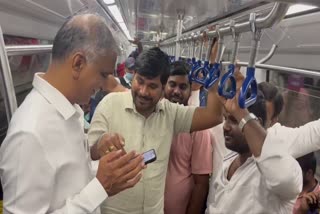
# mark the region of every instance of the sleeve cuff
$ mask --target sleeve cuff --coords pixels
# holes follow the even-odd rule
[[[92,206],[92,212],[101,205],[102,202],[107,199],[108,195],[107,193],[101,184],[96,177],[82,190],[82,193],[86,195],[88,200]]]

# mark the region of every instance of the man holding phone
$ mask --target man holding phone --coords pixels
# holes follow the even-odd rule
[[[152,48],[142,52],[138,57],[135,64],[135,73],[133,78],[131,91],[110,94],[103,99],[98,106],[92,120],[90,129],[88,135],[90,145],[95,145],[102,133],[118,133],[124,137],[125,141],[125,148],[129,150],[135,150],[140,153],[153,149],[157,152],[157,159],[154,163],[150,164],[143,174],[142,181],[137,184],[134,188],[123,192],[107,200],[102,206],[102,213],[127,214],[127,213],[136,214],[146,213],[147,214],[159,214],[163,213],[164,201],[164,192],[166,175],[170,149],[173,135],[182,132],[192,132],[209,128],[214,126],[222,122],[222,107],[219,102],[216,87],[209,89],[207,106],[203,108],[197,108],[189,106],[183,106],[172,103],[166,99],[162,99],[166,83],[170,73],[170,66],[168,56],[158,48]]]

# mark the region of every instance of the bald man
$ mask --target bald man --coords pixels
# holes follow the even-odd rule
[[[117,47],[114,40],[103,19],[95,15],[86,14],[76,16],[64,23],[54,39],[52,53],[52,62],[46,73],[36,73],[33,82],[33,89],[12,117],[8,131],[0,150],[0,174],[4,192],[4,213],[73,213],[100,213],[99,206],[106,198],[135,185],[142,178],[140,173],[144,166],[142,155],[137,155],[134,151],[127,153],[122,150],[114,151],[122,146],[120,136],[104,134],[95,146],[89,148],[84,132],[83,119],[83,113],[78,104],[88,103],[90,97],[96,89],[100,88],[106,78],[113,73],[117,54]],[[90,153],[94,159],[100,159],[96,176],[91,174]]]

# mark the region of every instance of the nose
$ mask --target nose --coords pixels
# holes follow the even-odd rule
[[[179,95],[180,97],[181,93],[181,90],[177,87],[176,86],[173,90],[173,94],[175,95]]]
[[[149,90],[148,92],[147,86],[141,86],[139,92],[140,96],[149,96]]]
[[[224,132],[228,132],[231,131],[231,127],[227,119],[226,121],[225,119],[223,127]]]

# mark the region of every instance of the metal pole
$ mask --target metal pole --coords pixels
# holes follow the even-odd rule
[[[240,38],[240,33],[236,33],[235,28],[235,21],[233,20],[232,19],[230,23],[230,27],[232,34],[233,40],[234,44],[233,42],[233,47],[231,57],[231,64],[235,64],[237,58],[239,46]]]
[[[254,65],[256,66],[254,67],[262,69],[277,71],[280,71],[288,73],[296,74],[305,76],[310,77],[315,77],[320,78],[320,72],[303,69],[294,68],[290,67],[281,66],[266,64],[262,64],[258,63]],[[236,65],[247,67],[249,63],[245,62],[236,62]],[[222,63],[224,66],[230,64],[230,62],[224,62]]]
[[[23,55],[23,56],[27,55],[31,55],[45,53],[51,53],[52,51],[52,45],[20,45],[16,46],[7,46],[5,47],[7,54],[7,56],[12,56]]]
[[[3,81],[3,86],[0,91],[3,91],[3,95],[6,111],[8,123],[9,123],[12,116],[14,112],[17,108],[17,104],[14,86],[13,84],[9,62],[5,47],[5,45],[3,36],[3,32],[0,25],[0,55],[1,65],[2,69],[0,73],[2,81]]]
[[[216,29],[218,33],[218,42],[217,53],[215,61],[215,63],[220,63],[221,60],[223,56],[225,48],[224,41],[224,37],[220,35],[219,30],[220,26],[218,25],[217,24]]]
[[[274,54],[278,46],[275,44],[273,44],[269,52],[265,57],[261,59],[256,63],[261,64],[262,64],[266,62],[271,59],[271,58]]]
[[[261,29],[256,28],[256,15],[255,13],[251,13],[250,16],[250,26],[252,34],[251,48],[249,61],[248,63],[248,67],[254,67],[256,63],[256,58],[258,50],[260,44],[261,34]]]
[[[271,11],[267,16],[260,18],[259,17],[256,21],[256,26],[258,29],[269,28],[271,27],[278,22],[280,22],[286,14],[287,11],[289,7],[289,4],[283,3],[278,3],[278,2],[274,4],[274,6]],[[241,33],[250,31],[250,23],[251,22],[248,21],[236,24],[235,25],[235,30],[237,33]],[[231,27],[230,25],[225,27],[220,27],[219,32],[221,36],[232,35]],[[217,30],[216,30],[206,33],[210,37],[217,37],[218,35]],[[201,34],[195,38],[196,39],[200,38]]]
[[[180,43],[179,41],[182,34],[182,30],[183,20],[184,15],[183,12],[182,12],[178,13],[177,32],[176,42],[175,51],[175,58],[177,61],[180,56],[181,52],[180,47]]]

